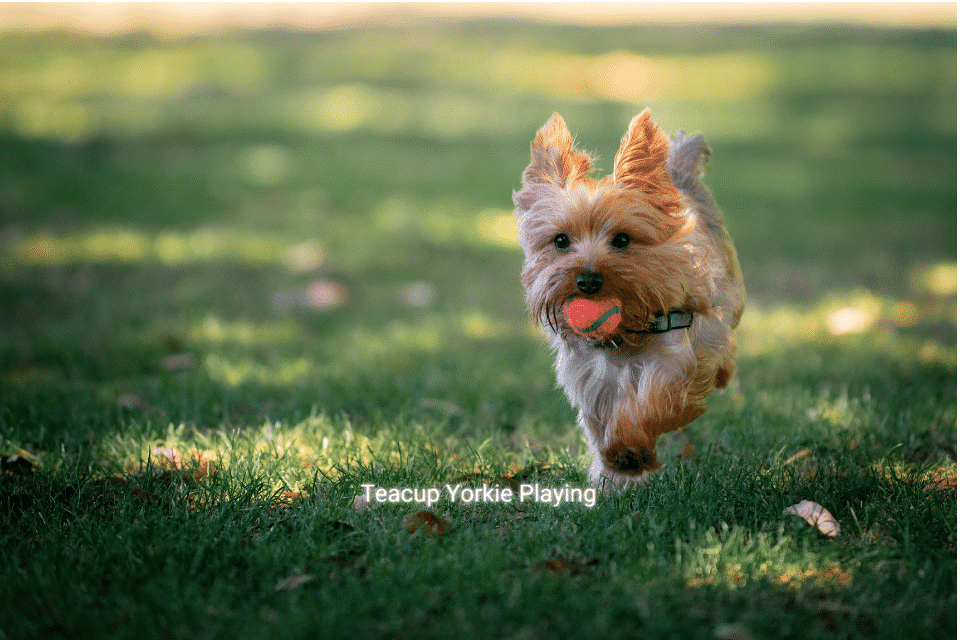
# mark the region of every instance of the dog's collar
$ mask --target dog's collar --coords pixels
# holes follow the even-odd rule
[[[675,310],[665,314],[658,312],[654,315],[654,318],[647,327],[641,330],[627,330],[631,333],[646,334],[658,334],[668,332],[672,330],[687,328],[691,326],[693,321],[693,313],[679,310]]]

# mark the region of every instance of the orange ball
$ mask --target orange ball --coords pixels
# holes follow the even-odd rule
[[[564,315],[568,325],[577,333],[589,338],[600,338],[609,336],[616,330],[622,320],[621,311],[621,300],[614,298],[606,298],[602,299],[572,296],[564,305]]]

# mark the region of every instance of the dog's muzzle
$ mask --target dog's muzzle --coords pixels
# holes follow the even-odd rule
[[[593,295],[601,290],[603,283],[603,278],[601,274],[593,271],[584,271],[577,275],[575,280],[575,284],[578,290],[588,295]]]

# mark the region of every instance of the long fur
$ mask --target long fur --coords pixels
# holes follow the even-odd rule
[[[597,484],[605,478],[615,484],[643,482],[659,465],[654,448],[660,435],[681,428],[704,412],[707,397],[713,389],[725,387],[735,371],[735,330],[743,310],[744,290],[736,253],[709,189],[701,181],[710,152],[701,134],[677,134],[672,140],[663,135],[646,110],[632,120],[616,154],[612,174],[598,181],[589,176],[594,159],[576,148],[560,114],[554,114],[531,143],[531,162],[523,174],[523,186],[514,196],[520,241],[525,253],[522,278],[531,317],[544,328],[556,353],[556,378],[575,408],[593,457],[589,476]],[[579,335],[564,323],[561,305],[577,292],[576,276],[586,270],[603,276],[603,294],[622,300],[622,321],[615,334],[596,340]],[[695,315],[691,327],[660,334],[641,333],[655,314],[677,309],[689,310]],[[626,233],[630,239],[629,247],[618,249],[610,245],[613,235]],[[561,232],[571,240],[568,248],[558,249],[553,241]]]

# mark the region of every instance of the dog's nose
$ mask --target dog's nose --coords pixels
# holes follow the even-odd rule
[[[591,295],[599,292],[603,284],[603,278],[599,273],[592,271],[584,271],[577,275],[575,281],[577,289],[586,294]]]

